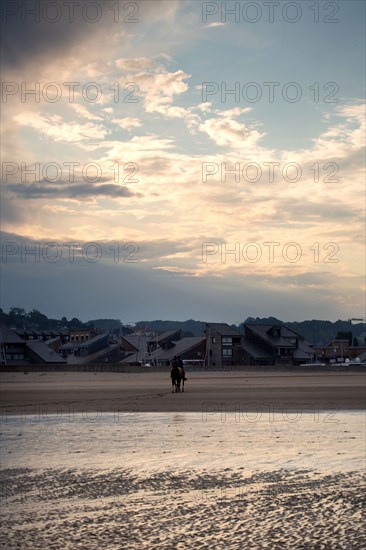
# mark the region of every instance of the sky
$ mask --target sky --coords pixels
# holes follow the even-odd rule
[[[365,3],[357,1],[317,2],[202,2],[186,0],[43,2],[3,2],[2,21],[2,149],[1,222],[2,264],[1,305],[6,312],[11,307],[36,308],[51,317],[115,318],[127,323],[158,319],[241,322],[248,317],[274,316],[285,321],[312,319],[345,319],[365,316],[365,152]]]

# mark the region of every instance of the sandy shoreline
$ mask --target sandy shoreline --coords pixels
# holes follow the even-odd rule
[[[362,373],[319,373],[311,374],[285,373],[250,373],[240,372],[212,373],[202,372],[188,373],[185,392],[178,394],[172,394],[169,376],[165,373],[132,374],[128,373],[43,372],[26,374],[20,373],[1,373],[0,397],[3,414],[22,414],[40,408],[53,408],[64,411],[72,408],[76,412],[92,406],[101,411],[127,410],[145,412],[174,411],[201,412],[205,410],[218,410],[233,411],[238,408],[270,404],[274,410],[281,410],[285,407],[306,411],[314,408],[314,404],[320,409],[365,410],[366,398],[366,376]]]
[[[166,550],[234,550],[291,549],[358,550],[366,547],[362,510],[365,503],[364,477],[365,411],[330,411],[313,409],[302,415],[289,411],[284,415],[263,408],[263,415],[214,412],[147,412],[99,413],[91,406],[86,414],[70,413],[59,416],[52,406],[41,413],[42,407],[34,403],[24,409],[25,415],[4,414],[0,433],[2,529],[0,547],[5,549],[60,550],[139,549]],[[8,380],[5,386],[14,388],[13,393],[34,386],[46,401],[55,390],[65,395],[74,384],[85,391],[109,391],[119,380],[114,376],[86,378],[77,373],[64,381],[61,374],[47,381],[47,376]],[[141,391],[133,377],[123,378],[125,391],[137,402],[140,394],[143,402],[154,398],[164,380],[155,379],[153,389],[151,379],[140,379],[145,385]],[[292,390],[296,381],[292,376],[270,382],[266,377],[253,378],[250,383],[261,389]],[[209,386],[209,391],[240,392],[241,378],[220,375]],[[327,393],[329,386],[339,388],[356,385],[360,380],[343,377],[337,380],[322,378],[316,382]],[[201,392],[207,380],[198,376],[189,380]],[[316,380],[300,380],[310,397]],[[188,393],[168,396],[173,399],[188,398]]]
[[[362,474],[355,472],[326,476],[306,471],[295,472],[281,471],[254,474],[250,476],[228,469],[217,472],[173,470],[155,474],[142,475],[130,470],[117,469],[112,471],[13,469],[2,471],[2,479],[5,484],[1,545],[8,550],[23,548],[59,550],[81,548],[90,550],[127,548],[137,550],[144,548],[161,549],[251,549],[308,548],[358,550],[365,547],[366,540],[361,511],[365,501]]]

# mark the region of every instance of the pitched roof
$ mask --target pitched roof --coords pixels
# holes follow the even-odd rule
[[[38,341],[30,341],[32,340],[26,342],[28,348],[37,356],[46,363],[66,363],[66,361],[58,354],[53,350],[47,346],[44,342]]]
[[[231,327],[226,323],[205,323],[206,327],[206,331],[207,333],[207,329],[211,329],[224,336],[226,335],[231,336],[242,336],[242,335],[238,330],[234,329]]]
[[[250,341],[249,341],[244,338],[243,342],[242,343],[242,348],[250,355],[254,358],[257,359],[272,359],[273,355],[268,352],[267,350],[263,350],[261,347],[254,343]]]
[[[258,336],[269,343],[273,346],[278,347],[295,347],[295,344],[291,343],[287,338],[294,337],[299,338],[298,334],[284,325],[266,324],[253,324],[249,323],[244,325],[245,328],[248,328]],[[273,335],[270,331],[278,327],[280,330],[280,336]]]
[[[3,344],[23,344],[25,343],[24,339],[23,339],[19,336],[11,329],[4,325],[0,327],[0,343]]]
[[[158,361],[168,361],[172,360],[175,355],[178,356],[183,354],[189,351],[193,348],[206,341],[206,337],[187,337],[172,343],[174,344],[172,348],[164,350],[160,348],[150,354],[146,353],[144,356],[140,353],[135,353],[127,357],[120,362],[123,363],[136,363],[142,360],[146,360],[146,362],[157,360]]]
[[[165,350],[159,349],[152,353],[151,357],[162,360],[169,360],[173,359],[175,355],[178,356],[189,351],[193,348],[206,341],[206,338],[202,337],[186,337],[182,339],[175,342],[173,347],[169,349]]]
[[[158,343],[164,340],[171,338],[180,334],[181,330],[179,329],[177,330],[170,330],[163,333],[153,338],[148,340],[150,342],[156,342]]]
[[[95,353],[84,356],[79,356],[71,355],[67,357],[66,362],[69,364],[77,364],[75,365],[87,364],[97,359],[102,359],[106,355],[119,348],[119,344],[112,344],[107,347],[97,351]]]

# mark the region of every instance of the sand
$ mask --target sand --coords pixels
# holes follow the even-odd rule
[[[183,470],[140,476],[128,470],[116,470],[111,472],[93,471],[58,470],[50,472],[30,469],[7,471],[2,474],[10,479],[2,525],[2,547],[11,550],[19,548],[64,550],[68,549],[109,550],[132,549],[249,549],[328,549],[361,550],[366,544],[365,532],[362,520],[362,506],[364,502],[364,487],[359,473],[340,474],[333,476],[319,476],[307,471],[262,473],[244,476],[239,472],[192,472]]]
[[[366,539],[362,511],[365,505],[365,376],[353,373],[300,374],[290,373],[189,373],[185,393],[171,394],[169,379],[163,374],[69,373],[1,373],[2,420],[0,436],[1,524],[0,549],[74,550],[207,549],[237,550],[288,549],[360,550],[366,547]]]
[[[184,393],[172,394],[169,375],[164,373],[132,374],[127,373],[43,372],[26,374],[20,373],[0,373],[0,395],[3,413],[17,413],[50,410],[67,411],[71,408],[76,411],[83,411],[89,407],[102,411],[128,410],[146,412],[171,411],[196,412],[220,410],[231,411],[265,406],[270,406],[275,410],[282,410],[286,407],[290,410],[336,409],[356,410],[365,408],[366,394],[366,376],[362,373],[317,373],[313,374],[287,373],[203,372],[187,373],[187,380]]]

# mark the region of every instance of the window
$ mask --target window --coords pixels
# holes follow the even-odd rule
[[[212,337],[212,343],[216,343],[216,337]]]
[[[223,336],[222,339],[222,344],[225,345],[232,345],[232,337],[227,336]]]
[[[223,348],[222,352],[222,356],[225,357],[232,357],[233,353],[233,350],[230,348]]]

